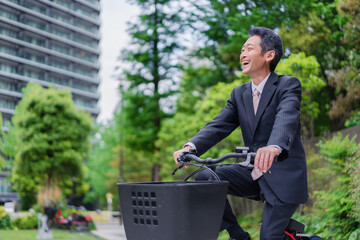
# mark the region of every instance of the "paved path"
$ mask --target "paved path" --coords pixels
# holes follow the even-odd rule
[[[96,224],[97,230],[93,231],[91,231],[94,235],[98,236],[106,240],[126,240],[125,232],[124,230],[124,226],[119,224],[119,220],[113,220],[115,221],[107,222],[96,222]]]

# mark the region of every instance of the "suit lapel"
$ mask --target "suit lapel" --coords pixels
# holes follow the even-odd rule
[[[256,115],[255,120],[254,128],[253,129],[255,130],[263,113],[265,109],[272,97],[276,89],[276,85],[274,84],[277,80],[278,79],[278,75],[273,72],[272,72],[267,81],[262,92],[259,104]]]
[[[249,128],[251,131],[251,135],[253,135],[254,129],[254,124],[255,118],[253,105],[252,94],[251,84],[250,81],[247,85],[246,90],[245,88],[244,93],[242,96],[242,101],[244,105],[246,115],[248,124],[249,124]]]

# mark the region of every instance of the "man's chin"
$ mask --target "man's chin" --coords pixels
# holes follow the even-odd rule
[[[246,75],[250,74],[248,73],[250,72],[246,70],[242,70],[242,73]]]

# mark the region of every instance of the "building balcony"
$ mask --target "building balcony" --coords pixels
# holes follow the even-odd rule
[[[101,66],[98,62],[98,58],[90,58],[85,56],[85,53],[82,57],[80,54],[72,54],[68,51],[64,51],[61,49],[52,48],[48,48],[44,45],[46,44],[41,45],[35,41],[31,41],[31,39],[24,39],[24,37],[20,37],[16,34],[13,34],[5,30],[0,30],[0,39],[23,46],[27,48],[30,48],[35,50],[41,52],[59,57],[67,59],[74,62],[98,69]],[[7,35],[12,35],[10,36]]]
[[[97,117],[99,115],[100,111],[99,107],[93,108],[88,107],[80,105],[75,103],[76,108],[79,109],[84,110],[82,111],[89,112],[91,114],[93,115],[91,116],[95,116]]]
[[[59,89],[66,89],[70,91],[74,96],[78,95],[82,97],[92,98],[90,99],[98,100],[100,96],[98,90],[94,90],[87,88],[83,87],[82,89],[78,87],[76,87],[69,85],[61,85],[50,81],[46,78],[44,79],[40,79],[28,77],[14,73],[6,72],[0,70],[0,76],[6,77],[8,78],[17,80],[23,82],[33,82],[41,85],[46,87],[50,87],[52,86]],[[0,92],[2,91],[3,93],[20,99],[23,95],[19,92],[14,90],[2,89]],[[0,87],[1,89],[1,84]]]
[[[8,89],[3,89],[1,85],[0,86],[0,94],[14,97],[19,98],[23,97],[22,96],[22,94],[20,92]]]
[[[37,0],[42,3],[43,3],[60,10],[76,16],[85,20],[89,22],[91,22],[95,24],[100,25],[100,21],[99,14],[90,14],[75,8],[61,1],[53,0]],[[99,9],[100,11],[100,6]]]
[[[0,113],[4,113],[12,115],[14,115],[15,111],[14,109],[10,109],[5,107],[0,106]]]
[[[101,8],[100,3],[98,0],[75,0],[75,1],[87,6],[92,8],[98,11],[100,11]]]
[[[25,24],[20,21],[17,21],[4,16],[0,16],[0,21],[2,21],[6,23],[23,29],[40,35],[41,36],[47,37],[55,40],[70,45],[68,46],[73,46],[77,48],[86,50],[95,54],[100,54],[100,52],[99,45],[94,43],[94,44],[76,39],[70,37],[66,35],[55,34],[55,32],[45,28],[43,30],[40,26],[32,25]]]
[[[62,75],[68,76],[68,77],[77,79],[91,83],[99,83],[99,78],[97,75],[91,76],[85,76],[85,74],[80,74],[77,72],[64,69],[62,69],[58,67],[47,65],[43,63],[38,62],[10,54],[0,52],[0,58],[3,58],[8,61],[11,61],[24,64],[25,65],[31,66],[38,69],[42,71],[47,71],[56,73]]]
[[[45,21],[50,22],[78,33],[80,33],[97,40],[100,38],[100,34],[98,28],[95,28],[95,27],[91,29],[85,26],[80,25],[74,22],[69,19],[59,18],[55,19],[50,13],[44,12],[40,12],[40,10],[28,2],[21,0],[9,0],[4,2],[4,4],[8,5],[8,6],[21,11],[29,14],[41,19]]]
[[[11,43],[13,43],[19,45],[28,49],[32,49],[39,52],[43,53],[45,55],[49,55],[68,60],[72,62],[76,63],[89,67],[93,68],[98,70],[100,68],[100,64],[89,60],[89,61],[79,58],[76,56],[69,54],[62,53],[54,50],[28,43],[27,42],[3,35],[0,35],[0,39],[3,39]]]
[[[0,191],[0,202],[19,202],[20,200],[20,198],[19,198],[17,193],[15,192],[11,192],[1,193]]]

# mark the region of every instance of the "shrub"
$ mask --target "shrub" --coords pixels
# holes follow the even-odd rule
[[[34,215],[29,215],[27,216],[19,217],[16,219],[14,221],[15,226],[19,229],[36,229],[38,225],[38,220],[36,216]]]
[[[359,151],[360,145],[355,144],[355,138],[349,140],[348,136],[344,137],[340,134],[329,140],[321,141],[317,144],[320,148],[320,153],[323,157],[325,162],[324,166],[317,171],[321,172],[325,172],[329,181],[323,190],[315,192],[315,202],[313,216],[308,216],[312,221],[310,228],[311,232],[319,233],[325,239],[348,239],[353,232],[356,232],[359,226],[359,184]]]
[[[11,223],[11,220],[9,214],[5,211],[3,206],[0,206],[0,229],[4,229],[6,230],[13,229],[13,227]]]

